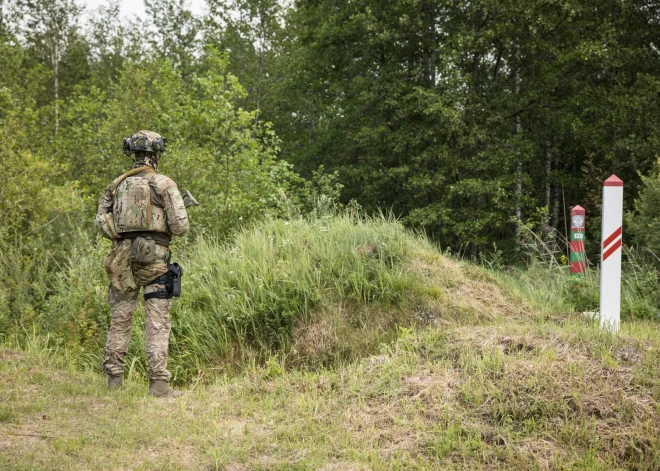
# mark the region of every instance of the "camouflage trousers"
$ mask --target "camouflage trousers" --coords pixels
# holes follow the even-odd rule
[[[155,279],[167,270],[166,260],[169,254],[169,249],[158,249],[157,262],[143,267],[132,266],[128,259],[130,248],[130,241],[124,240],[114,242],[112,252],[106,259],[105,266],[110,282],[108,297],[111,313],[111,322],[106,345],[103,367],[108,375],[119,376],[123,374],[131,333],[133,315],[136,308],[141,286],[144,286],[145,295],[166,287],[161,284],[146,284],[151,280]],[[148,375],[150,380],[170,380],[171,375],[167,368],[168,349],[171,326],[170,311],[172,300],[154,298],[145,301],[146,321],[146,334],[145,351],[149,366]]]
[[[130,340],[133,314],[136,309],[140,288],[123,293],[118,292],[111,286],[109,289],[108,298],[111,309],[111,324],[108,335],[103,366],[108,375],[122,376],[125,364],[125,356],[128,350]],[[167,368],[169,337],[171,328],[170,311],[172,299],[150,299],[145,301],[146,321],[146,334],[145,351],[149,366],[148,375],[150,380],[170,380],[171,375]],[[144,287],[144,293],[147,294],[165,288],[163,284],[155,284]]]

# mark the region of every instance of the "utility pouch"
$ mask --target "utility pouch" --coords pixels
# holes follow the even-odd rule
[[[152,238],[140,236],[134,239],[131,245],[129,258],[132,263],[139,265],[146,265],[156,261],[156,242]]]

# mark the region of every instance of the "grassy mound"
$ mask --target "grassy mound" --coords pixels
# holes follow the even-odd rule
[[[468,277],[466,268],[442,256],[425,238],[412,234],[396,222],[382,218],[359,218],[344,216],[314,220],[271,221],[242,232],[228,244],[200,242],[187,252],[185,296],[178,301],[174,311],[175,339],[173,350],[181,376],[194,368],[181,362],[188,357],[199,365],[210,365],[235,370],[246,364],[278,361],[285,366],[310,367],[329,367],[374,353],[397,336],[398,328],[443,322],[456,316],[476,322],[504,311],[511,313],[521,310],[506,300],[495,285],[485,280],[486,272],[472,267],[474,281]]]
[[[377,352],[397,337],[398,329],[445,323],[457,317],[475,324],[505,313],[510,316],[522,315],[525,306],[506,297],[485,270],[460,264],[442,256],[428,240],[403,228],[398,222],[384,217],[370,218],[346,214],[309,220],[271,220],[243,229],[228,241],[204,240],[179,242],[175,259],[184,266],[183,297],[174,300],[170,367],[178,384],[188,383],[210,373],[231,374],[269,363],[281,368],[294,367],[306,369],[334,367]],[[102,260],[108,251],[108,242],[100,238],[95,242],[79,236],[54,283],[38,291],[46,294],[21,311],[17,332],[47,336],[49,345],[68,349],[79,363],[98,370],[109,320]],[[145,376],[144,343],[144,313],[141,305],[136,313],[128,360],[131,375]]]

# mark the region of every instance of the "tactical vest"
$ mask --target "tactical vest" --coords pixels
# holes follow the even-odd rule
[[[116,187],[113,206],[113,216],[116,233],[140,231],[149,231],[169,233],[163,208],[152,205],[151,196],[151,189],[149,183],[155,175],[154,171],[150,168],[133,175],[119,177],[124,179]]]

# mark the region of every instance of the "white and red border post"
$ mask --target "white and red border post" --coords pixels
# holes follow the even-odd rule
[[[621,264],[623,197],[623,181],[613,174],[604,182],[603,193],[602,216],[601,274],[600,287],[600,326],[615,334],[619,330],[621,301]]]

